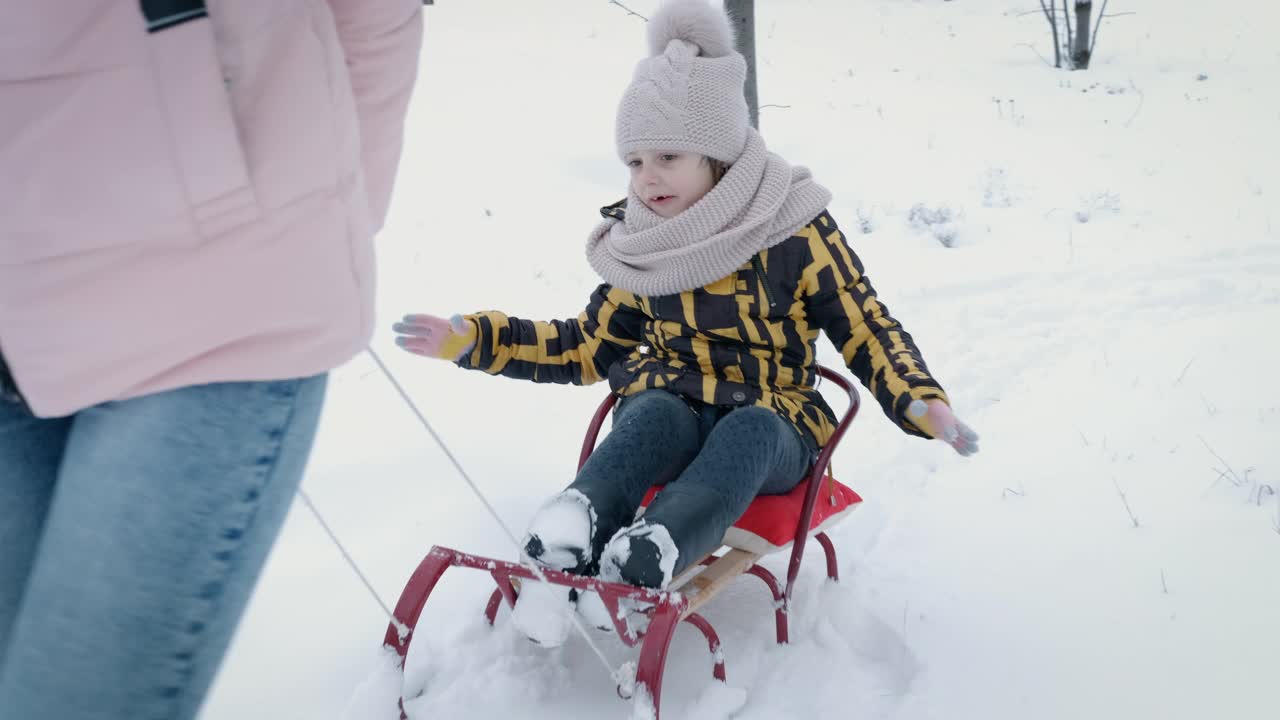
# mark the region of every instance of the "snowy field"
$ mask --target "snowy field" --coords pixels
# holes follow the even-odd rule
[[[701,636],[686,628],[675,635],[662,717],[704,720],[1265,718],[1280,718],[1280,139],[1280,9],[1264,0],[1111,1],[1090,71],[1070,73],[1045,66],[1052,44],[1036,0],[761,0],[757,4],[763,134],[771,147],[834,190],[832,208],[884,300],[915,337],[962,418],[982,434],[982,454],[965,461],[940,444],[903,436],[869,402],[834,461],[837,475],[867,499],[834,533],[843,582],[825,583],[817,553],[801,573],[790,646],[775,646],[768,600],[757,582],[741,580],[705,613],[724,639],[729,686],[714,684]],[[523,384],[409,356],[394,349],[388,325],[406,311],[443,314],[493,308],[539,320],[576,316],[596,282],[582,251],[598,207],[623,197],[626,172],[613,153],[613,108],[643,47],[643,22],[605,0],[442,0],[428,9],[426,42],[395,201],[380,247],[380,352],[505,520],[518,532],[543,498],[570,481],[582,432],[604,389]],[[386,617],[301,503],[296,504],[202,717],[394,720],[399,677],[380,648]],[[366,355],[338,371],[305,488],[389,605],[432,544],[512,558],[515,550]],[[450,571],[425,610],[406,682],[411,718],[626,718],[631,711],[583,640],[545,651],[524,640],[504,620],[491,630],[481,616],[492,583],[481,572]],[[615,667],[631,654],[600,636]],[[822,340],[821,360],[839,366],[839,354]],[[626,6],[649,15],[654,0],[630,0]]]

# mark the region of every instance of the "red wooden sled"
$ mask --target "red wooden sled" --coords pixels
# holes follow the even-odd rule
[[[827,474],[831,456],[859,410],[859,396],[851,382],[834,370],[819,366],[819,374],[845,390],[850,401],[833,434],[805,479],[787,495],[759,496],[726,535],[723,551],[708,555],[672,581],[667,590],[652,590],[546,569],[542,570],[548,582],[598,592],[605,605],[620,639],[629,647],[641,646],[634,686],[648,695],[658,720],[666,655],[677,625],[685,621],[704,635],[714,660],[713,677],[724,682],[726,677],[719,639],[713,627],[697,611],[738,575],[751,574],[764,582],[774,597],[777,643],[788,643],[788,609],[808,538],[811,534],[823,548],[830,580],[839,580],[835,548],[824,531],[861,503],[859,495]],[[399,655],[402,670],[425,603],[445,571],[453,566],[489,572],[497,585],[484,611],[491,625],[502,602],[514,607],[519,580],[538,580],[533,572],[517,563],[469,554],[433,545],[408,581],[394,610],[396,623],[389,623],[383,643]],[[611,393],[596,409],[584,441],[578,465],[579,469],[594,449],[603,422],[618,398]],[[785,585],[756,561],[767,553],[781,550],[791,546],[791,557]],[[619,610],[620,598],[651,604],[648,626],[641,630],[633,629]],[[406,720],[403,695],[400,700],[401,719]],[[645,502],[659,489],[653,488]]]

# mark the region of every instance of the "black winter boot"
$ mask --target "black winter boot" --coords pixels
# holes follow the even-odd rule
[[[578,574],[586,574],[593,568],[592,537],[595,532],[595,512],[585,496],[574,490],[566,490],[549,499],[535,514],[529,525],[525,540],[525,552],[534,560],[543,566]]]
[[[612,582],[622,582],[642,587],[658,589],[664,588],[670,583],[679,553],[666,528],[642,519],[632,525],[619,531],[606,546],[600,560],[600,579]]]

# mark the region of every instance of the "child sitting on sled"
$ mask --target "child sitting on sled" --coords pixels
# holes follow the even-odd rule
[[[944,390],[932,377],[911,337],[877,298],[858,258],[825,209],[832,195],[808,173],[770,152],[750,124],[744,94],[745,60],[734,51],[730,24],[723,11],[700,0],[679,0],[665,4],[648,24],[650,55],[640,61],[619,105],[616,129],[617,153],[631,173],[627,199],[602,209],[603,220],[587,238],[587,259],[603,280],[577,319],[539,323],[491,311],[445,318],[411,314],[395,325],[398,345],[413,353],[455,361],[459,366],[536,382],[587,384],[607,379],[620,400],[610,431],[567,489],[550,499],[534,516],[525,539],[528,555],[548,567],[659,589],[686,567],[720,546],[723,535],[758,494],[784,493],[795,487],[835,428],[835,416],[816,389],[816,339],[823,330],[892,420],[909,434],[943,439],[964,456],[977,451],[977,435],[953,416]],[[635,515],[648,488],[666,484],[641,517]]]

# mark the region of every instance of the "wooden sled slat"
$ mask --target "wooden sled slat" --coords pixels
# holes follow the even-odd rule
[[[720,556],[676,589],[688,598],[689,604],[681,616],[683,620],[708,602],[734,579],[741,575],[754,565],[761,555],[736,548],[731,548],[724,555]]]

